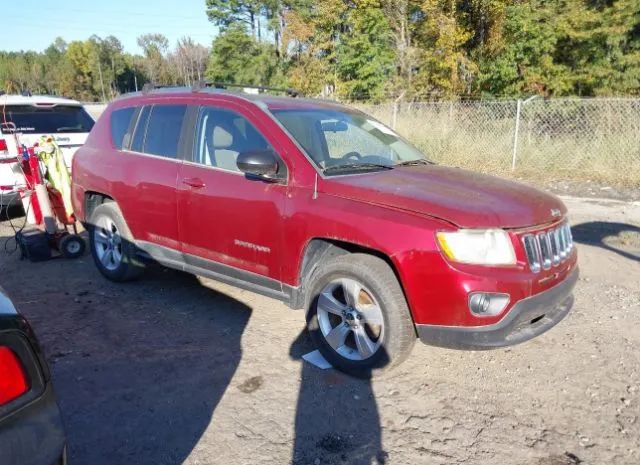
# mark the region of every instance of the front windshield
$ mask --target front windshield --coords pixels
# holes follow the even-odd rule
[[[388,127],[362,113],[320,109],[309,110],[272,110],[274,115],[312,159],[326,174],[343,174],[347,171],[355,171],[389,169],[400,164],[429,163],[423,154]]]

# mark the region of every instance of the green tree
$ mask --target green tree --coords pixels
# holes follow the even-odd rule
[[[542,94],[564,94],[570,89],[566,77],[567,71],[563,65],[553,61],[558,39],[555,28],[554,10],[547,8],[539,8],[532,3],[524,4],[507,7],[503,33],[504,41],[493,54],[486,54],[480,64],[479,88],[482,92],[493,95],[518,95],[535,93]]]
[[[473,33],[465,26],[455,2],[448,0],[425,0],[421,6],[421,11],[423,18],[416,30],[416,39],[419,45],[419,52],[417,52],[417,71],[413,82],[415,94],[421,96],[429,96],[433,94],[448,97],[470,93],[476,73],[476,65],[469,57],[465,45],[473,38]]]
[[[347,31],[340,36],[340,40],[336,53],[337,71],[340,82],[339,94],[349,98],[362,98],[376,100],[383,99],[385,87],[393,73],[395,56],[393,49],[393,38],[390,26],[378,1],[359,1],[357,6],[348,12],[347,21],[350,26]]]
[[[575,0],[556,0],[550,1],[533,0],[507,8],[502,35],[502,42],[481,60],[478,90],[491,95],[517,95],[526,94],[591,96],[595,95],[640,94],[640,56],[639,52],[640,0],[619,0],[615,2]]]
[[[254,85],[266,85],[271,83],[278,75],[275,48],[269,44],[260,43],[247,33],[245,27],[239,24],[232,24],[214,40],[208,65],[205,74],[209,80],[221,82]]]
[[[168,84],[170,81],[170,76],[168,75],[167,64],[165,57],[169,47],[168,39],[163,34],[145,34],[137,37],[137,42],[144,54],[144,58],[140,61],[145,71],[148,80],[156,84]]]
[[[95,64],[98,57],[98,51],[96,45],[93,41],[88,40],[86,41],[73,41],[69,43],[66,52],[66,58],[69,62],[69,66],[64,75],[61,84],[61,90],[64,95],[69,95],[84,101],[92,101],[99,97],[95,89],[98,81],[97,76],[94,74]]]
[[[265,3],[252,0],[245,1],[239,0],[206,0],[206,12],[210,21],[224,29],[236,24],[242,24],[249,27],[253,38],[260,37],[260,16],[265,13]]]

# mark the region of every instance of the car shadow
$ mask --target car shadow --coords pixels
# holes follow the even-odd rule
[[[115,353],[96,353],[91,344],[79,351],[91,355],[70,363],[58,362],[54,369],[55,381],[70,443],[71,463],[112,464],[120,463],[153,464],[181,464],[186,460],[212,421],[213,413],[233,378],[242,356],[241,338],[251,314],[251,308],[230,297],[202,286],[194,276],[170,270],[155,269],[145,275],[143,315],[111,315],[104,320],[107,339],[122,340],[122,348]],[[178,292],[157,292],[169,288],[180,288]],[[123,318],[122,322],[114,324],[114,318]],[[104,308],[92,311],[110,311]]]
[[[571,228],[574,241],[580,243],[600,247],[604,249],[618,254],[628,259],[636,261],[640,261],[640,227],[631,224],[614,222],[593,221],[579,224]]]
[[[382,446],[380,421],[377,405],[370,378],[361,379],[348,376],[334,369],[322,370],[303,360],[301,366],[301,378],[295,418],[295,435],[292,456],[292,465],[320,464],[381,465],[387,463],[387,455]],[[307,331],[303,330],[291,346],[290,357],[298,359],[315,348]]]
[[[0,267],[0,278],[5,286],[27,304],[23,310],[39,335],[52,370],[54,385],[66,429],[70,464],[110,465],[114,464],[159,465],[184,464],[214,419],[214,412],[233,379],[242,357],[241,339],[252,313],[249,306],[223,293],[209,288],[193,275],[150,264],[141,280],[123,285],[107,281],[95,269],[91,255],[88,251],[81,260],[53,260],[36,264],[16,259],[10,266]],[[382,447],[380,419],[370,379],[352,378],[333,369],[323,370],[302,361],[291,461],[293,465],[314,464],[386,464],[387,454]],[[315,349],[305,329],[291,345],[290,356],[295,359]],[[22,287],[25,273],[31,276],[32,287]]]
[[[7,260],[0,268],[0,281],[13,297],[18,307],[31,322],[44,350],[53,375],[54,388],[61,411],[68,441],[69,463],[98,465],[131,464],[143,465],[180,464],[186,460],[212,421],[213,414],[234,375],[242,357],[241,338],[252,313],[251,308],[235,299],[205,286],[195,276],[150,264],[142,280],[124,284],[111,283],[97,273],[91,256],[88,252],[83,258],[76,260],[53,260],[37,263],[19,260],[19,255],[3,255]],[[12,238],[4,236],[0,242]]]

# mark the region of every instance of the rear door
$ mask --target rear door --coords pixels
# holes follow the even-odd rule
[[[239,152],[272,148],[278,154],[278,149],[260,127],[260,121],[247,110],[229,102],[213,106],[204,106],[199,109],[191,161],[186,161],[181,167],[178,179],[178,218],[180,226],[180,236],[186,263],[237,278],[280,291],[280,262],[282,247],[283,212],[287,189],[286,183],[272,183],[248,178],[235,166]]]
[[[178,239],[176,181],[182,160],[183,128],[189,126],[185,122],[187,104],[154,104],[144,106],[137,110],[134,120],[135,128],[131,140],[124,140],[121,166],[123,167],[119,181],[123,184],[114,188],[118,194],[116,199],[136,240],[180,251],[180,247]]]

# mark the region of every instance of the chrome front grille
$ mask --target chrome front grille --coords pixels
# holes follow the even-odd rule
[[[573,248],[573,241],[570,228],[567,222],[555,228],[538,233],[532,233],[524,235],[522,239],[526,255],[530,268],[534,272],[538,272],[542,269],[547,270],[553,266],[557,266],[568,258]]]

